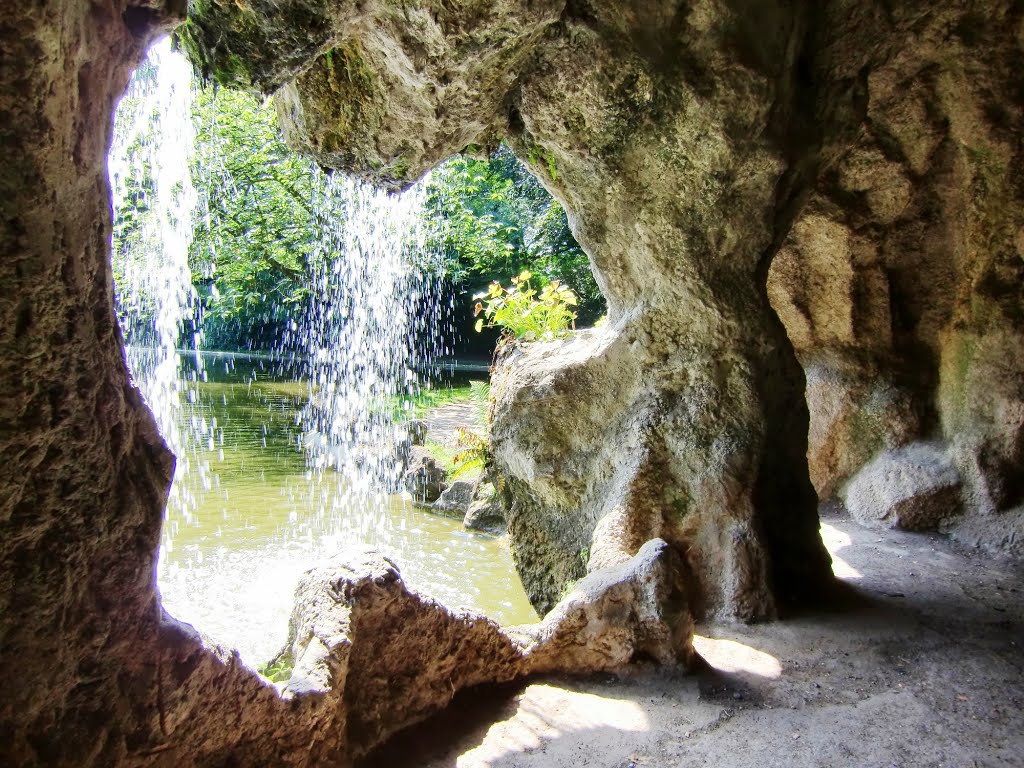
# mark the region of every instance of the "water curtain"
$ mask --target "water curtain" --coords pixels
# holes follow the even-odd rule
[[[193,484],[210,487],[210,462],[198,460],[195,432],[209,425],[193,425],[188,408],[190,383],[182,379],[179,346],[188,326],[199,336],[193,324],[195,298],[188,261],[196,197],[189,169],[194,145],[194,134],[191,120],[192,78],[189,64],[173,51],[167,38],[156,41],[133,77],[118,107],[108,165],[114,215],[113,254],[117,313],[126,345],[126,357],[132,377],[155,416],[161,433],[178,460],[169,503],[187,515],[195,503]],[[199,371],[203,362],[197,357]]]
[[[314,207],[319,236],[314,252],[310,307],[298,331],[300,349],[305,351],[305,376],[311,390],[303,428],[312,472],[338,471],[347,479],[334,503],[343,508],[373,509],[379,515],[384,494],[398,490],[408,444],[403,409],[420,385],[420,372],[426,369],[438,347],[432,262],[423,245],[423,210],[426,182],[421,182],[402,195],[390,195],[342,175],[319,174]],[[363,539],[372,539],[371,530],[365,530]]]
[[[436,264],[424,247],[423,214],[425,180],[402,195],[388,194],[340,174],[325,173],[311,163],[312,256],[309,261],[308,305],[297,308],[269,356],[287,361],[308,386],[309,402],[301,417],[300,448],[306,451],[311,485],[304,502],[325,529],[353,533],[367,542],[387,541],[384,494],[398,490],[407,444],[403,410],[420,385],[420,376],[441,348]],[[217,461],[223,459],[223,429],[197,396],[197,383],[206,379],[202,354],[201,311],[192,283],[188,260],[194,225],[212,226],[208,216],[196,214],[199,199],[192,178],[195,134],[192,123],[193,80],[189,64],[165,39],[154,44],[119,106],[109,164],[115,216],[114,260],[118,314],[126,341],[129,366],[178,462],[163,543],[171,548],[178,524],[192,524],[200,494],[218,492]],[[217,270],[216,246],[202,258],[211,279]],[[181,344],[188,345],[196,363],[183,370]],[[195,180],[206,195],[209,179]]]

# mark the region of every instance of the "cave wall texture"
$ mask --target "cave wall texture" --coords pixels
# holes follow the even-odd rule
[[[365,558],[315,582],[347,596],[339,627],[375,627],[361,648],[319,634],[307,671],[330,684],[282,695],[162,611],[154,583],[155,556],[172,459],[128,379],[112,305],[109,196],[105,167],[113,107],[147,41],[185,16],[181,0],[57,0],[46,4],[6,4],[0,14],[0,124],[3,294],[0,300],[0,655],[8,672],[0,705],[0,761],[7,765],[287,765],[346,761],[383,733],[446,703],[443,685],[359,712],[344,685],[409,652],[407,635],[385,632],[373,605],[429,627],[451,652],[423,662],[443,666],[463,652],[494,675],[467,673],[460,686],[546,669],[610,669],[638,653],[667,662],[688,656],[689,615],[763,619],[827,586],[831,572],[817,533],[817,498],[838,495],[864,523],[943,528],[971,544],[1020,555],[1024,540],[1022,280],[1024,265],[1024,81],[1015,70],[1024,51],[1024,7],[1010,0],[934,2],[694,0],[688,3],[531,0],[329,3],[324,0],[195,0],[179,40],[198,66],[217,82],[273,93],[288,140],[323,162],[398,189],[455,151],[493,147],[503,136],[566,207],[610,305],[608,326],[565,341],[511,350],[495,373],[494,447],[507,484],[513,552],[535,604],[546,609],[589,571],[538,630],[508,637],[407,594],[386,563]],[[596,658],[581,639],[606,599],[636,606],[616,633],[616,654]]]
[[[946,530],[965,543],[1019,556],[1024,552],[1024,325],[1024,144],[1022,116],[1024,86],[1017,70],[1024,45],[1020,3],[951,4],[927,14],[910,8],[904,34],[879,46],[858,74],[861,119],[852,143],[820,176],[809,199],[771,268],[768,291],[805,368],[811,417],[809,461],[812,480],[822,499],[839,494],[862,523]],[[893,473],[906,480],[904,489],[894,488]],[[886,31],[877,19],[864,28]],[[901,513],[901,498],[911,502]]]

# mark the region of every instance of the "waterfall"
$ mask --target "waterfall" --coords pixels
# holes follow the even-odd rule
[[[329,174],[310,164],[311,251],[304,259],[306,303],[294,306],[274,349],[238,379],[237,355],[203,351],[201,303],[192,286],[188,256],[196,226],[211,228],[209,180],[189,175],[194,166],[193,86],[189,64],[164,39],[153,46],[119,106],[109,163],[115,222],[113,255],[117,304],[130,371],[178,460],[166,513],[158,578],[166,608],[240,650],[248,661],[264,660],[283,640],[294,584],[303,570],[346,543],[367,542],[400,559],[406,577],[450,601],[464,603],[482,592],[472,579],[498,587],[497,611],[510,604],[504,593],[512,561],[497,542],[465,533],[459,524],[418,513],[398,497],[408,401],[425,383],[423,373],[437,355],[444,354],[437,264],[424,244],[423,215],[426,181],[399,195],[384,193],[338,173]],[[201,260],[204,280],[212,281],[227,258],[209,237]],[[218,147],[206,146],[207,160],[216,168]],[[229,188],[211,191],[233,195],[240,190]]]
[[[195,298],[188,261],[196,197],[189,170],[195,140],[191,121],[192,79],[189,63],[172,51],[168,38],[154,42],[145,61],[135,73],[118,107],[108,165],[114,215],[113,259],[117,314],[125,341],[127,362],[133,379],[156,418],[161,433],[178,460],[169,504],[187,513],[196,503],[186,478],[196,478],[209,485],[209,462],[196,462],[191,423],[188,417],[189,383],[182,379],[179,343],[194,315]],[[203,362],[197,355],[198,370]]]
[[[310,467],[318,475],[333,469],[346,478],[333,505],[340,509],[361,509],[361,539],[371,541],[380,529],[384,494],[396,490],[402,469],[401,446],[406,436],[401,416],[394,407],[420,387],[419,371],[428,366],[439,343],[431,334],[432,309],[429,256],[424,253],[422,231],[425,180],[401,195],[390,195],[345,176],[317,174],[318,197],[314,205],[319,235],[314,253],[310,306],[290,343],[304,352],[305,377],[310,388],[304,426]]]

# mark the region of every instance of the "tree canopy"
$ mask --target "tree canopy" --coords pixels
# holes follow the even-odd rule
[[[194,284],[202,304],[204,337],[208,346],[241,348],[272,346],[284,326],[300,312],[307,298],[317,231],[314,207],[315,173],[309,160],[291,151],[279,138],[273,108],[247,94],[229,89],[208,87],[197,92],[193,115],[196,128],[196,150],[193,166],[193,183],[201,197],[190,258]]]
[[[205,346],[216,349],[272,348],[292,321],[301,317],[317,266],[319,225],[315,202],[324,176],[308,159],[291,151],[280,138],[273,107],[244,92],[210,86],[196,92],[192,115],[197,139],[191,174],[199,199],[189,259]],[[465,314],[464,330],[472,326],[470,296],[491,281],[505,282],[526,269],[542,284],[559,279],[579,296],[580,322],[592,321],[603,311],[604,301],[590,271],[588,259],[571,234],[564,210],[504,145],[487,160],[456,156],[434,171],[427,183],[424,213],[425,248],[435,255],[457,313]],[[128,197],[126,210],[118,211],[119,221],[126,225],[145,212],[145,194]],[[120,226],[115,232],[115,253],[127,251],[133,227]],[[142,166],[134,186],[144,190],[149,183]]]
[[[574,291],[580,300],[579,313],[581,322],[593,322],[604,310],[604,300],[591,272],[588,258],[571,233],[565,211],[506,146],[502,145],[488,160],[460,156],[452,158],[433,174],[430,181],[426,208],[433,246],[443,255],[448,277],[471,295],[493,280],[504,284],[523,271],[530,271],[541,284],[557,280]]]

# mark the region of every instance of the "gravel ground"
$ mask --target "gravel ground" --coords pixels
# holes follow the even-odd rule
[[[641,667],[621,676],[584,679],[538,679],[519,686],[464,695],[445,713],[400,735],[364,763],[367,768],[576,768],[636,768],[652,766],[725,766],[732,768],[784,766],[954,766],[1024,766],[1024,567],[961,551],[939,536],[863,529],[845,517],[823,517],[823,534],[847,593],[833,611],[752,626],[719,624],[699,627],[695,644],[708,666],[695,674]]]

